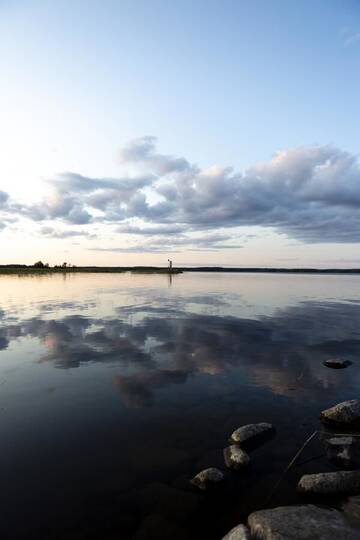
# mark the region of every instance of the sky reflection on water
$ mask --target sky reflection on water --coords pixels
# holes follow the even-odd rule
[[[255,473],[252,486],[271,479],[283,466],[300,440],[315,426],[321,409],[338,401],[358,396],[359,383],[358,360],[360,341],[360,295],[357,276],[303,276],[188,274],[176,276],[170,286],[165,276],[102,275],[98,274],[33,278],[0,277],[0,368],[3,477],[8,489],[2,503],[6,509],[3,533],[9,535],[9,521],[30,514],[40,538],[47,519],[40,519],[36,509],[43,508],[48,519],[61,505],[67,527],[90,538],[80,517],[84,512],[89,522],[87,497],[105,497],[116,491],[118,504],[133,500],[133,507],[124,513],[133,517],[113,519],[114,532],[118,526],[128,538],[138,537],[143,527],[162,528],[139,494],[151,486],[157,491],[175,490],[173,497],[181,499],[180,506],[196,495],[188,487],[188,479],[202,465],[221,465],[221,451],[231,430],[244,423],[255,421],[273,421],[278,427],[277,443],[269,443],[273,464],[269,465],[260,450],[259,467],[263,474]],[[326,369],[321,362],[333,355],[353,361],[353,367],[339,372]],[[231,521],[232,511],[226,503],[227,513],[215,524],[210,524],[207,538],[216,538]],[[192,538],[188,523],[175,520],[185,538]],[[246,504],[256,506],[258,499],[255,489]],[[69,499],[76,510],[76,519],[64,502]],[[96,515],[100,525],[103,512],[97,505]],[[157,511],[164,518],[163,501]]]

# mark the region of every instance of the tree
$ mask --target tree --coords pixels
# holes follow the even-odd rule
[[[44,264],[41,260],[39,261],[36,262],[36,264],[35,262],[33,266],[36,268],[44,268],[45,265]]]

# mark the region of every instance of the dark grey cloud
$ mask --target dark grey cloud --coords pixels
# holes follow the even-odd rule
[[[176,225],[155,226],[141,227],[133,225],[124,225],[117,228],[117,232],[128,234],[144,236],[168,235],[179,234],[185,232],[186,228],[182,226]]]

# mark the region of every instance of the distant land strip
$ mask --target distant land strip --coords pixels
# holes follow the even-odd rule
[[[6,265],[0,265],[0,274],[14,274],[18,275],[25,274],[73,273],[121,273],[128,272],[154,274],[177,274],[185,272],[198,272],[239,273],[269,273],[292,274],[360,274],[360,268],[343,269],[335,268],[326,268],[322,269],[316,268],[275,268],[269,267],[265,268],[253,267],[230,267],[232,268],[218,266],[190,267],[173,267],[171,270],[167,267],[145,266],[119,266],[113,267],[91,266],[70,266],[64,267],[60,266],[52,267],[37,267],[32,265],[18,264],[8,264]]]

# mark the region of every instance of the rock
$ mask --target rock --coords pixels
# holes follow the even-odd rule
[[[227,467],[233,469],[238,470],[246,468],[250,465],[250,458],[248,454],[242,449],[236,445],[232,445],[224,449],[223,454],[224,452],[224,457],[225,463]]]
[[[333,437],[325,441],[327,457],[329,461],[337,465],[346,467],[350,467],[355,460],[355,438],[350,436],[345,436],[343,437]]]
[[[343,369],[353,364],[352,363],[352,362],[348,360],[344,360],[336,358],[337,359],[330,359],[323,362],[323,365],[330,368],[335,369]]]
[[[182,528],[178,525],[160,514],[153,514],[145,517],[142,522],[133,540],[167,540],[170,538],[173,540],[181,540],[186,538],[186,530]]]
[[[360,520],[360,496],[355,496],[353,497],[349,497],[348,499],[342,506],[343,511],[349,516],[354,519]]]
[[[360,400],[354,399],[356,400],[349,400],[338,404],[332,407],[321,412],[320,417],[321,421],[325,423],[336,424],[342,424],[350,427],[360,425]]]
[[[218,469],[214,468],[209,468],[202,471],[195,476],[191,481],[191,483],[200,489],[205,490],[215,486],[221,482],[224,478],[224,474]]]
[[[248,529],[245,525],[241,524],[228,531],[230,532],[224,536],[222,540],[251,540],[250,533]]]
[[[313,505],[299,505],[295,506],[288,506],[254,512],[248,518],[248,523],[252,537],[257,540],[328,540],[336,538],[336,540],[352,540],[359,539],[360,531],[347,522],[341,513],[337,510],[320,508]]]
[[[242,447],[247,448],[252,448],[257,446],[269,438],[271,438],[275,432],[275,430],[272,424],[263,422],[265,423],[251,424],[245,425],[235,430],[232,434],[229,440],[230,444],[236,444]]]
[[[360,471],[339,471],[335,472],[314,474],[310,474],[302,476],[298,484],[297,488],[299,492],[304,494],[327,495],[360,494]]]

